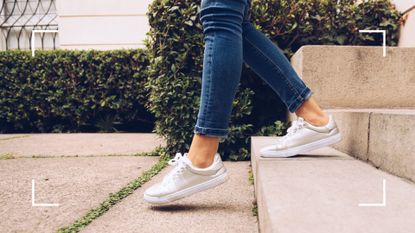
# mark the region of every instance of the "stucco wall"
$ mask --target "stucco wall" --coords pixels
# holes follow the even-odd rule
[[[394,3],[399,11],[403,12],[407,12],[406,13],[403,18],[405,23],[401,25],[400,34],[399,47],[415,47],[415,0],[393,0]]]
[[[145,35],[149,28],[146,15],[147,7],[151,0],[125,0],[121,1],[111,0],[58,0],[57,4],[60,44],[60,48],[71,49],[99,49],[103,50],[119,48],[135,48],[142,47]]]

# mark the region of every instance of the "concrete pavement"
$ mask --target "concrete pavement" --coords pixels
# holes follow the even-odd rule
[[[63,134],[0,134],[0,154],[10,154],[15,157],[21,157],[44,156],[49,157],[72,156],[96,156],[116,154],[125,155],[131,155],[139,152],[150,151],[155,147],[159,145],[164,145],[164,141],[155,134],[149,133],[79,133],[69,134],[65,133]]]
[[[141,188],[87,227],[83,232],[91,233],[112,232],[135,233],[135,232],[146,233],[160,232],[179,233],[216,233],[220,232],[239,233],[253,233],[257,232],[256,217],[253,216],[252,210],[254,198],[253,191],[253,186],[248,183],[248,176],[249,162],[224,162],[231,177],[225,184],[206,191],[178,201],[172,204],[161,206],[153,206],[144,202],[142,198],[144,190],[150,185],[161,180],[164,175],[170,168],[165,169],[162,173],[156,176],[151,182],[147,183]]]
[[[8,135],[2,134],[0,138],[0,155],[13,155],[3,157],[0,161],[0,232],[56,232],[59,228],[69,226],[108,198],[111,193],[115,193],[142,174],[158,161],[158,157],[133,156],[129,155],[153,150],[157,146],[165,143],[153,134],[48,134]],[[163,207],[153,207],[143,202],[142,197],[145,188],[161,179],[170,168],[164,170],[129,196],[110,208],[105,214],[95,219],[83,232],[181,232],[229,232],[248,233],[257,232],[256,218],[252,212],[254,198],[253,187],[248,181],[249,162],[226,162],[231,176],[230,180],[224,185]],[[36,180],[35,203],[59,203],[58,207],[44,207],[32,206],[32,179]],[[124,156],[107,156],[116,154]]]

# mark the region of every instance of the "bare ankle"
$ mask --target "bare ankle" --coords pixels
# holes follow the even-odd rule
[[[196,167],[197,168],[206,168],[210,166],[213,162],[212,160],[212,162],[204,161],[192,161],[192,166]]]
[[[329,121],[329,118],[327,114],[323,111],[321,109],[318,105],[313,96],[312,96],[306,101],[297,109],[296,114],[298,117],[302,117],[305,121],[315,126],[322,126],[326,125]]]
[[[318,126],[316,127],[327,125],[328,121],[329,123],[329,118],[327,114],[323,113],[325,114],[320,115],[310,114],[304,115],[306,116],[300,116],[307,122],[314,126]]]
[[[217,153],[219,142],[219,138],[217,137],[208,137],[195,134],[188,155],[189,160],[192,162],[193,166],[197,167],[198,168],[205,168],[210,166],[213,162],[216,151]]]

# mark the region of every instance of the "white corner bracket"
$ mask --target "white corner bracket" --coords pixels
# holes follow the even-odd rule
[[[382,33],[383,39],[383,57],[386,57],[386,30],[359,30],[360,33]]]
[[[36,180],[32,179],[32,207],[56,207],[60,205],[57,203],[35,203],[35,181]]]
[[[32,56],[33,58],[35,55],[35,37],[36,33],[58,33],[58,30],[32,30],[31,44]]]
[[[362,207],[385,207],[386,205],[386,181],[387,180],[383,179],[383,198],[382,203],[361,203],[357,206]]]

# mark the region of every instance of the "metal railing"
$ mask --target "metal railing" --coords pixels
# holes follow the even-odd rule
[[[31,44],[32,30],[58,30],[56,4],[56,0],[1,0],[0,11],[0,41],[1,45],[0,48],[8,50],[9,49],[31,49]],[[44,49],[56,49],[57,45],[58,35],[57,33],[45,33],[40,35],[39,44],[35,46]]]

